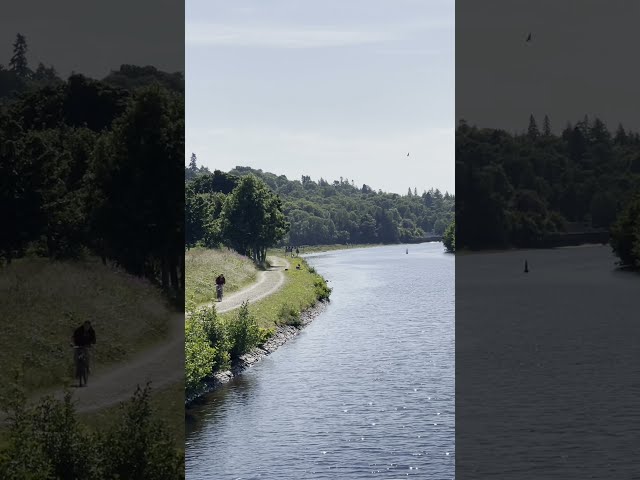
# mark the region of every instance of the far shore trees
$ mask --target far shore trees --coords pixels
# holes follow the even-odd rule
[[[432,188],[419,195],[415,187],[411,196],[377,191],[365,184],[359,187],[352,181],[346,180],[329,182],[321,178],[316,182],[304,174],[300,180],[290,180],[285,176],[247,167],[237,167],[227,173],[216,170],[212,173],[199,168],[196,176],[185,164],[186,228],[186,248],[199,244],[210,248],[222,244],[229,245],[222,235],[218,219],[225,199],[243,177],[253,175],[266,184],[269,190],[282,200],[282,211],[290,225],[289,232],[281,239],[281,244],[294,245],[370,244],[406,242],[410,243],[423,241],[430,236],[441,236],[454,217],[455,196]]]

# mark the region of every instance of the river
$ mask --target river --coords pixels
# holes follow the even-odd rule
[[[188,479],[337,479],[394,478],[449,479],[455,476],[455,364],[455,264],[454,257],[444,253],[441,242],[416,245],[400,245],[337,251],[308,255],[307,259],[328,281],[333,290],[330,305],[298,336],[227,385],[209,395],[205,403],[193,411],[193,419],[187,423],[186,472]]]

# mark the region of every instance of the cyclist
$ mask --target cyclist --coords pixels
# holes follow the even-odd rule
[[[225,286],[226,280],[223,274],[220,274],[216,279],[216,289],[218,300],[218,301],[222,301],[223,289],[224,284]]]
[[[87,320],[75,330],[72,337],[72,342],[74,346],[81,347],[85,352],[85,359],[88,373],[90,373],[89,352],[89,346],[96,344],[96,335],[90,321]],[[77,365],[80,348],[76,348],[74,351],[74,365]]]

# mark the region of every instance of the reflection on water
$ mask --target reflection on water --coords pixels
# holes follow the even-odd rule
[[[342,251],[311,255],[309,260],[329,281],[334,290],[328,309],[296,338],[246,372],[243,376],[207,397],[206,404],[195,409],[187,428],[187,479],[250,479],[397,478],[401,477],[446,479],[454,477],[454,257],[444,254],[442,244],[409,245],[409,255],[405,254],[406,245]]]

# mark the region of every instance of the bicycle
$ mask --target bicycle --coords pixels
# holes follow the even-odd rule
[[[74,363],[75,377],[78,381],[78,387],[86,386],[87,384],[89,373],[89,367],[88,363],[89,357],[88,347],[79,346],[73,345],[74,353]]]

